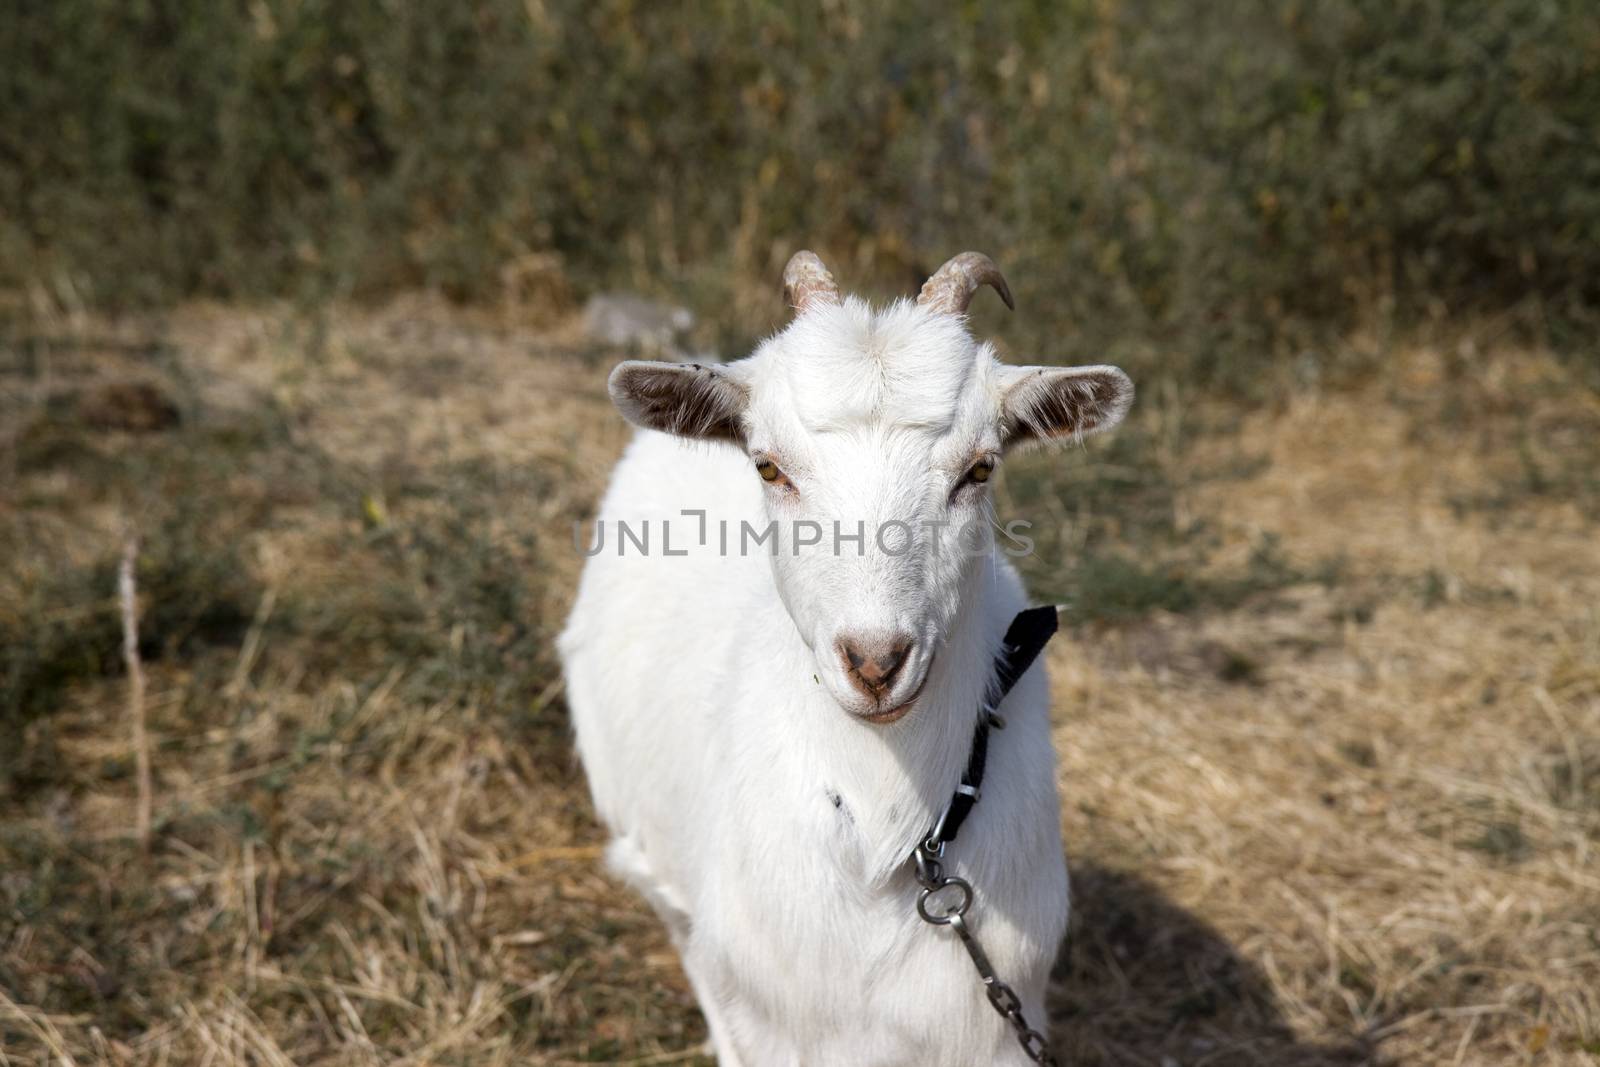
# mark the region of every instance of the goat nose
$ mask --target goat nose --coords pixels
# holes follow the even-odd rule
[[[887,639],[864,639],[847,637],[840,639],[838,647],[852,683],[866,695],[875,699],[879,697],[889,688],[905,661],[912,644],[910,637],[897,635]]]

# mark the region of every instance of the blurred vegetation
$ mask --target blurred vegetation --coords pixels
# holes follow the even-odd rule
[[[519,729],[558,729],[535,716],[533,700],[553,677],[552,622],[540,611],[535,524],[503,521],[511,501],[544,500],[558,471],[480,460],[424,464],[425,457],[393,457],[369,466],[338,461],[307,437],[294,412],[264,392],[239,409],[209,404],[177,350],[158,342],[127,358],[144,365],[145,388],[162,419],[132,419],[128,386],[97,384],[89,368],[111,361],[103,349],[91,360],[50,360],[46,345],[0,337],[0,352],[17,354],[17,374],[0,364],[0,423],[20,430],[0,451],[15,483],[0,482],[0,557],[17,563],[0,578],[0,798],[52,780],[54,731],[28,729],[71,705],[70,694],[123,675],[122,624],[116,586],[123,531],[101,525],[100,515],[141,534],[135,574],[140,597],[139,650],[148,664],[182,665],[194,687],[219,691],[236,682],[241,645],[252,628],[293,662],[298,685],[312,686],[335,676],[374,686],[403,663],[406,695],[443,708],[470,705],[504,715]],[[270,592],[261,579],[260,541],[296,526],[312,526],[325,538],[338,580]],[[47,377],[55,391],[44,403],[18,403],[28,381]],[[301,544],[301,570],[315,572],[313,540]]]
[[[319,299],[427,285],[462,299],[494,299],[527,254],[557,252],[581,288],[623,282],[729,306],[751,279],[769,286],[785,256],[803,244],[823,250],[844,280],[908,289],[953,250],[981,247],[1003,261],[1026,312],[1008,337],[1062,359],[1101,354],[1224,387],[1255,382],[1273,361],[1318,374],[1321,330],[1358,324],[1385,329],[1447,314],[1513,311],[1515,323],[1575,349],[1600,308],[1600,10],[1585,0],[1358,0],[1177,5],[1151,0],[814,6],[722,1],[695,10],[621,0],[475,0],[454,4],[58,0],[1,11],[0,285],[91,308],[159,303],[194,294]],[[770,326],[777,299],[737,325],[748,335]]]
[[[1231,610],[1253,600],[1260,607],[1275,591],[1312,582],[1327,589],[1339,583],[1344,561],[1333,556],[1300,566],[1285,558],[1277,534],[1260,531],[1247,557],[1234,566],[1220,566],[1215,558],[1224,545],[1226,533],[1215,522],[1183,517],[1179,498],[1208,483],[1249,481],[1268,466],[1266,459],[1245,456],[1211,469],[1177,475],[1173,458],[1186,442],[1203,436],[1221,437],[1229,431],[1224,425],[1197,425],[1193,413],[1179,411],[1175,417],[1136,419],[1096,446],[1093,456],[1023,455],[1010,462],[999,509],[1003,514],[1033,516],[1015,535],[1027,538],[1029,550],[1015,559],[1036,599],[1064,605],[1066,618],[1078,624],[1124,624],[1161,612],[1180,614]]]

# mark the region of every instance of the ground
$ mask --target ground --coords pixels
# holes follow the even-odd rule
[[[8,335],[0,366],[0,599],[0,1065],[703,1063],[704,1030],[666,937],[645,906],[599,869],[600,833],[573,755],[552,647],[579,568],[572,540],[629,433],[602,390],[618,352],[585,341],[574,318],[534,321],[417,299],[333,312],[201,307],[120,323],[68,317]],[[1073,1064],[1600,1064],[1600,397],[1578,369],[1483,329],[1384,348],[1375,370],[1335,387],[1310,380],[1252,407],[1196,398],[1178,384],[1147,385],[1124,433],[1083,450],[1034,457],[1001,474],[1000,514],[1035,522],[1039,546],[1026,571],[1039,600],[1065,602],[1071,626],[1048,652],[1076,913],[1050,998],[1054,1041]],[[155,828],[142,843],[116,587],[116,562],[135,535]]]

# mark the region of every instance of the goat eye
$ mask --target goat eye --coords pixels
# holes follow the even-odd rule
[[[988,481],[994,469],[994,460],[986,458],[977,462],[969,469],[968,476],[972,482],[982,483]]]
[[[763,480],[770,483],[778,481],[782,477],[782,473],[775,463],[767,460],[756,463],[756,470]]]

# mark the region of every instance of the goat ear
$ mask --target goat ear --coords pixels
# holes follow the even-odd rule
[[[1001,424],[1003,447],[1008,449],[1032,442],[1063,438],[1075,439],[1110,429],[1122,420],[1134,399],[1134,386],[1126,374],[1116,367],[1100,365],[1068,368],[1036,367],[1011,368],[1003,394]]]
[[[608,390],[613,402],[626,419],[637,426],[693,439],[726,441],[743,445],[743,415],[749,399],[745,387],[726,370],[697,364],[673,364],[630,360],[617,366],[609,377]]]

